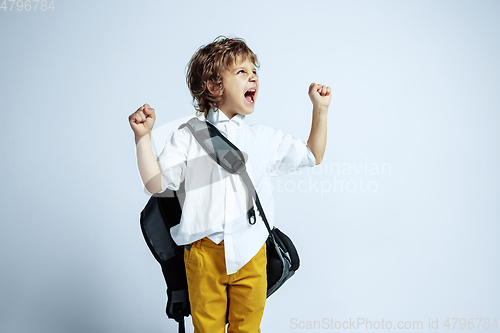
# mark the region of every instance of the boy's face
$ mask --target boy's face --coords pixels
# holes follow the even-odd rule
[[[218,108],[225,113],[227,117],[231,119],[235,114],[250,115],[254,110],[254,106],[256,101],[259,85],[255,67],[253,63],[247,59],[242,60],[242,57],[238,57],[236,63],[222,71],[221,76],[222,76],[223,92],[222,100]]]

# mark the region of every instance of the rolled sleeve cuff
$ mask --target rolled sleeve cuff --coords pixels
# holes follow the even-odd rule
[[[164,166],[162,163],[160,158],[157,158],[160,167],[161,173],[161,190],[157,193],[161,193],[168,189],[170,190],[177,191],[179,188],[181,180],[182,182],[182,177],[183,169],[181,165],[170,166]]]
[[[308,145],[306,145],[307,152],[304,161],[304,166],[308,166],[312,167],[316,165],[316,159],[313,153]]]

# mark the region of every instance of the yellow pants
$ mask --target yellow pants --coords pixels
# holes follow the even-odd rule
[[[185,247],[184,256],[193,324],[196,333],[224,333],[227,319],[228,324],[227,333],[243,332],[254,333],[260,332],[260,324],[264,309],[267,291],[266,256],[266,243],[261,249],[248,263],[234,274],[227,275],[225,263],[224,246],[223,242],[216,244],[206,237]]]

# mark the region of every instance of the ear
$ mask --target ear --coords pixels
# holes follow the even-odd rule
[[[221,93],[214,82],[211,80],[210,79],[207,83],[207,88],[211,94],[215,95],[219,95]]]

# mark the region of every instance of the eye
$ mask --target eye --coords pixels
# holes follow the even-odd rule
[[[245,71],[243,70],[239,70],[237,74],[241,73],[245,73]]]

